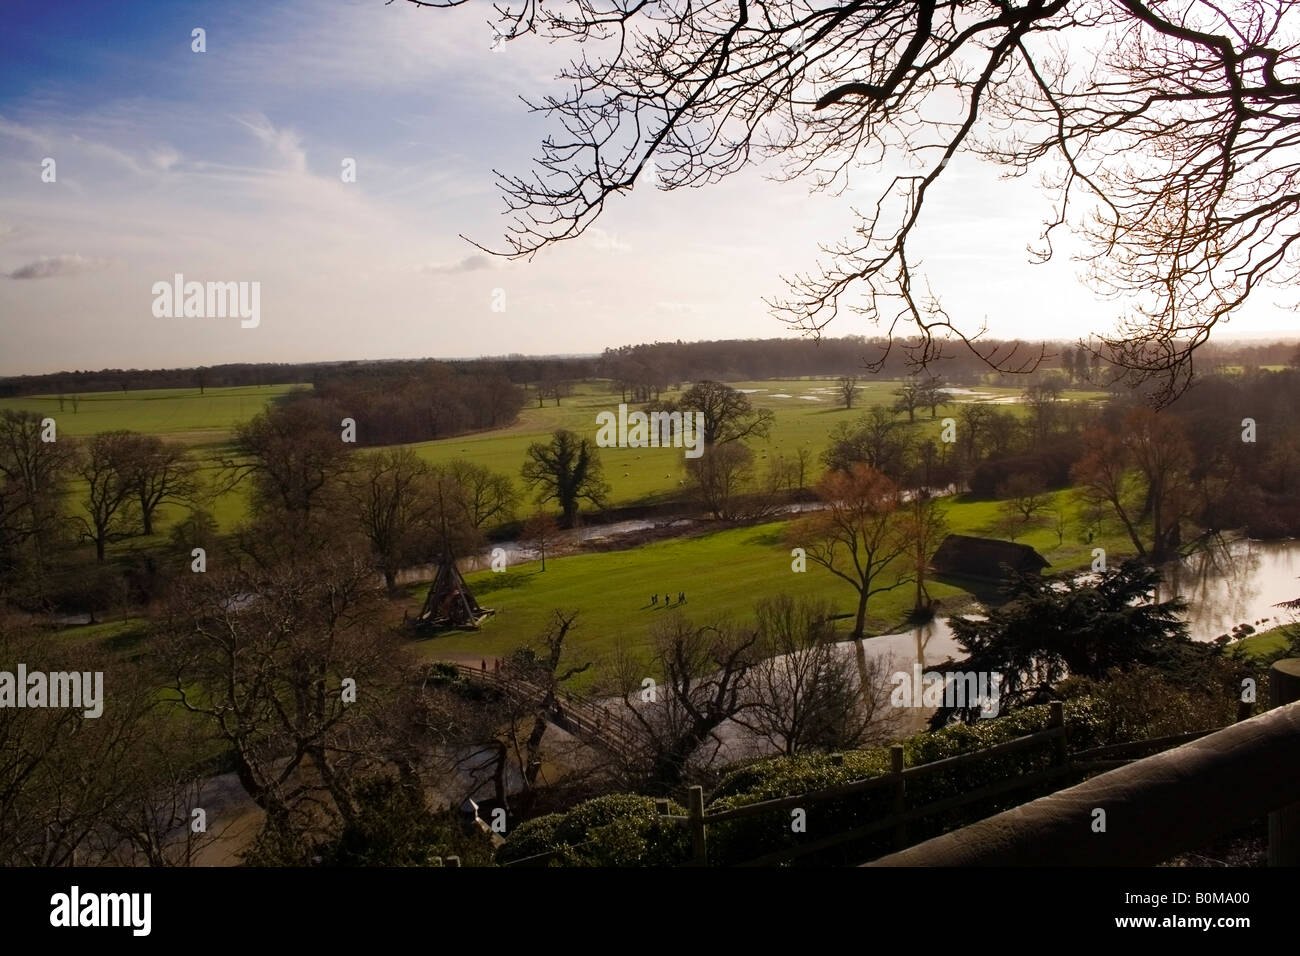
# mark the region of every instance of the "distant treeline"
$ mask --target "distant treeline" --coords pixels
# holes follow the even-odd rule
[[[194,368],[81,370],[0,378],[0,398],[37,394],[75,394],[142,389],[226,387],[369,380],[386,377],[404,380],[434,368],[450,369],[473,378],[499,377],[516,385],[541,385],[541,395],[552,393],[560,382],[609,377],[633,400],[650,401],[669,385],[705,380],[735,381],[807,376],[864,375],[864,365],[882,360],[886,339],[851,336],[818,340],[786,338],[659,342],[605,349],[601,355],[539,357],[522,355],[456,360],[427,359],[301,363],[240,363]],[[1207,373],[1225,365],[1256,366],[1293,364],[1297,354],[1296,342],[1278,342],[1266,344],[1224,343],[1204,346],[1198,353],[1199,367]],[[966,348],[955,345],[930,368],[952,385],[988,382],[992,369]],[[1057,371],[1068,362],[1073,373],[1077,351],[1068,343],[1048,343],[1040,372]],[[910,373],[903,349],[896,344],[876,373],[885,379],[898,379]],[[985,353],[1005,355],[1018,343],[1017,357],[1034,357],[1044,345],[988,340],[979,342]],[[1019,377],[1007,376],[1005,384],[1020,385]]]
[[[295,396],[300,400],[324,403],[358,422],[358,445],[387,445],[424,441],[507,425],[515,421],[526,399],[525,392],[491,364],[470,365],[462,370],[437,362],[419,362],[396,365],[386,364],[347,369],[332,368],[317,375],[314,392]]]

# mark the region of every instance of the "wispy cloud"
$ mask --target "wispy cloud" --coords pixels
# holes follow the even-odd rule
[[[42,258],[24,265],[7,274],[9,278],[14,280],[53,278],[99,271],[112,265],[110,260],[85,257],[78,254],[67,254]]]
[[[491,261],[487,256],[480,254],[471,254],[458,261],[450,263],[432,263],[421,267],[420,271],[437,274],[447,274],[477,271],[491,268]]]
[[[289,128],[278,128],[264,115],[256,114],[246,118],[236,117],[237,121],[253,133],[257,139],[279,159],[283,167],[292,172],[299,173],[305,172],[307,167],[306,153],[301,144],[301,134]]]

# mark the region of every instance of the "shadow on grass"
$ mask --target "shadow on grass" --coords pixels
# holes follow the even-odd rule
[[[491,574],[471,585],[471,589],[475,596],[480,596],[506,590],[518,590],[528,586],[535,575],[543,573],[539,570],[527,572],[507,571]]]
[[[1004,602],[1005,596],[1001,589],[1003,583],[999,581],[954,574],[939,574],[930,576],[929,580],[945,584],[955,588],[967,591],[979,602],[986,605],[996,605]]]
[[[769,529],[750,536],[744,540],[743,544],[752,544],[767,547],[774,547],[782,545],[784,541],[784,531],[777,529]]]
[[[135,648],[142,643],[147,634],[147,629],[143,627],[127,629],[107,638],[103,642],[104,648],[111,652],[116,653],[124,652]]]

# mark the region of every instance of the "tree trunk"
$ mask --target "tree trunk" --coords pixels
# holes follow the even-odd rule
[[[863,638],[865,629],[865,616],[867,608],[868,598],[868,590],[864,586],[859,593],[859,599],[856,617],[855,628],[852,635],[855,638]]]

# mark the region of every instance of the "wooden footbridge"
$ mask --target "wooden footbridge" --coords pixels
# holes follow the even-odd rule
[[[646,748],[648,740],[643,729],[611,708],[622,703],[607,705],[560,689],[545,716],[549,722],[591,746],[601,749],[625,766],[633,762]],[[463,663],[455,663],[458,673],[467,680],[498,691],[532,708],[541,706],[548,698],[545,689],[532,683],[494,669],[477,668]]]

